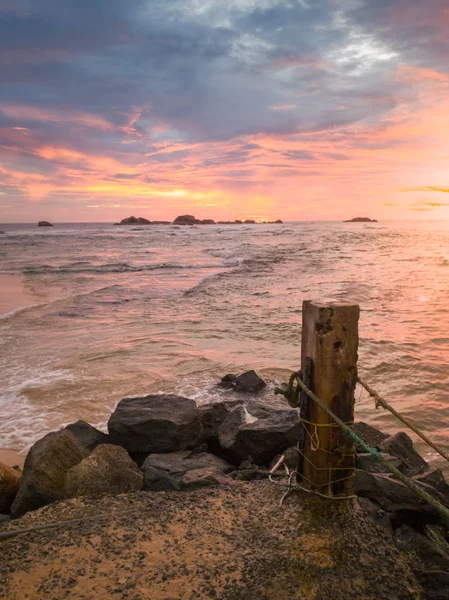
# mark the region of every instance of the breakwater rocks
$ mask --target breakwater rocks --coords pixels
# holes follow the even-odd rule
[[[217,224],[222,225],[260,224],[283,224],[282,220],[279,219],[275,221],[257,221],[250,219],[245,220],[223,221],[216,221],[212,219],[198,219],[192,215],[179,215],[173,222],[167,221],[151,221],[145,218],[132,216],[124,219],[119,223],[113,225],[167,225],[169,224],[186,226],[201,225],[213,225]]]
[[[22,474],[0,464],[0,512],[16,518],[47,505],[73,498],[96,498],[127,493],[183,492],[207,488],[233,489],[245,482],[268,479],[269,470],[283,452],[294,469],[296,457],[295,445],[300,433],[297,411],[285,405],[268,407],[258,399],[257,391],[266,384],[253,371],[238,376],[226,375],[218,385],[233,389],[232,399],[199,406],[191,399],[169,393],[121,399],[109,420],[107,435],[82,420],[47,435],[33,445],[27,456]],[[449,582],[449,548],[447,528],[433,508],[421,502],[404,484],[390,476],[372,457],[357,448],[354,489],[361,506],[407,557],[428,598],[447,598],[438,594]],[[440,470],[433,470],[416,451],[409,436],[403,432],[390,436],[364,423],[356,423],[355,430],[365,442],[381,451],[405,474],[444,505],[449,506],[449,486]]]

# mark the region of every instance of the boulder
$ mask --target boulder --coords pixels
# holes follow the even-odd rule
[[[354,431],[364,442],[370,446],[375,448],[379,448],[379,445],[389,436],[376,428],[367,424],[363,422],[356,422],[354,425]],[[356,450],[363,452],[367,451],[361,447]]]
[[[372,455],[368,453],[357,453],[356,456],[356,468],[366,471],[374,473],[388,473],[390,472],[377,458]],[[384,458],[393,464],[397,468],[402,472],[403,472],[405,468],[400,459],[394,456],[388,454],[382,453],[383,458]]]
[[[442,501],[449,507],[449,485],[446,481],[442,472],[439,468],[435,470],[430,470],[423,474],[414,477],[414,480],[418,483],[423,483],[435,489],[439,494]]]
[[[69,430],[62,430],[47,435],[32,446],[26,458],[18,493],[11,507],[11,512],[15,517],[20,516],[27,512],[64,498],[65,492],[65,478],[67,471],[79,463],[89,455],[89,451]]]
[[[70,498],[83,496],[90,497],[98,497],[108,494],[119,494],[141,490],[143,486],[143,474],[124,448],[108,444],[101,444],[91,454],[69,470],[66,475],[65,486],[65,497]]]
[[[120,445],[132,453],[139,453],[143,454],[173,452],[194,447],[200,437],[201,427],[199,413],[194,400],[171,394],[160,394],[143,397],[127,398],[120,401],[110,418],[108,424],[111,443]]]
[[[171,476],[169,472],[157,469],[153,467],[147,467],[144,472],[144,490],[149,491],[175,491],[180,489],[179,479]]]
[[[429,466],[427,462],[417,453],[410,437],[404,432],[399,432],[394,435],[390,436],[381,442],[379,446],[380,450],[396,457],[403,463],[403,472],[410,476],[421,474],[428,470]]]
[[[173,224],[180,225],[190,225],[199,224],[202,222],[194,217],[195,216],[189,215],[179,215],[173,222]]]
[[[221,472],[213,468],[208,467],[189,471],[185,474],[180,481],[181,489],[189,489],[191,490],[206,487],[215,487],[221,485],[231,485],[234,483],[232,479]]]
[[[251,219],[247,219],[242,222],[245,224],[255,224],[256,222],[256,221]]]
[[[198,411],[201,424],[201,438],[207,441],[209,438],[218,436],[218,432],[219,428],[228,415],[235,407],[243,404],[243,400],[230,400],[228,401],[206,404],[198,407]]]
[[[99,445],[108,443],[109,437],[108,435],[100,431],[83,420],[80,420],[67,426],[66,429],[72,433],[91,451],[95,449]]]
[[[17,494],[19,487],[19,482],[21,477],[21,473],[14,469],[0,462],[0,513],[9,511],[12,503]]]
[[[50,222],[46,221],[39,221],[38,224],[39,227],[51,227],[53,226]]]
[[[273,223],[277,224],[281,224],[284,222],[280,219],[278,219]]]
[[[256,392],[266,387],[266,383],[260,378],[254,370],[251,370],[237,376],[232,374],[226,374],[218,385],[226,389],[233,389],[238,392]]]
[[[214,225],[215,223],[215,221],[211,219],[204,219],[200,221],[201,224],[206,225]]]
[[[181,477],[189,471],[206,468],[212,468],[218,471],[225,473],[232,471],[234,467],[224,460],[212,454],[206,453],[195,454],[187,450],[179,452],[164,454],[150,454],[146,459],[142,467],[144,472],[149,467],[168,472],[171,476]]]
[[[222,402],[203,405],[199,406],[198,409],[201,427],[201,436],[199,441],[206,445],[206,450],[216,455],[220,456],[222,452],[218,437],[218,430],[231,411],[237,406],[243,404],[243,400],[232,400]]]
[[[226,455],[234,462],[238,464],[245,459],[251,459],[255,464],[260,465],[268,464],[277,455],[290,446],[296,443],[299,438],[301,427],[296,410],[271,408],[251,401],[247,406],[236,406],[228,415],[218,430],[218,437],[220,445]]]
[[[406,486],[401,482],[386,475],[366,472],[367,471],[356,470],[354,480],[354,491],[358,496],[368,498],[383,510],[390,513],[396,513],[400,512],[408,515],[409,519],[425,522],[425,514],[430,515],[440,518],[432,507],[423,502]],[[424,484],[420,485],[430,494],[436,496],[435,490]]]
[[[232,389],[235,387],[237,380],[237,376],[234,374],[226,374],[226,375],[222,377],[221,381],[217,384],[218,386],[223,388],[224,389]]]

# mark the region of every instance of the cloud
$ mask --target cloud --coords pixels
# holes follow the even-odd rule
[[[62,7],[58,0],[0,0],[0,183],[5,194],[55,202],[74,202],[74,196],[88,198],[91,205],[112,206],[106,196],[134,198],[193,198],[199,201],[212,195],[228,207],[229,197],[282,197],[287,206],[295,207],[297,187],[324,202],[332,214],[335,198],[356,203],[369,192],[374,202],[396,189],[425,192],[449,190],[422,183],[436,181],[449,150],[443,152],[449,93],[449,54],[447,1],[434,0],[431,10],[419,0],[348,1],[234,0],[224,3],[207,0],[65,0]]]
[[[430,186],[422,186],[424,187],[406,188],[401,191],[408,192],[424,191],[427,192],[436,192],[449,193],[449,187],[445,188],[446,187]]]

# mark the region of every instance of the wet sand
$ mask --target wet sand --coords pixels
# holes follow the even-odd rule
[[[0,462],[8,466],[18,466],[22,468],[24,464],[26,456],[20,454],[12,449],[0,448]]]
[[[280,508],[279,501],[285,489],[266,482],[250,482],[227,487],[186,492],[143,492],[96,500],[76,499],[45,507],[4,526],[1,531],[93,515],[108,515],[73,525],[66,529],[35,531],[0,542],[0,597],[9,600],[60,600],[65,597],[77,600],[204,600],[208,599],[235,600],[417,600],[421,598],[418,584],[403,556],[392,545],[387,536],[357,505],[340,502],[326,504],[310,496],[291,494]]]
[[[24,288],[23,277],[19,275],[0,274],[0,288],[2,291],[0,297],[0,316],[6,316],[13,311],[28,306],[32,305],[39,301],[35,296],[28,294]]]

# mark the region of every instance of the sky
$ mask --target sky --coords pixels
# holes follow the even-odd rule
[[[186,213],[202,218],[233,219],[337,220],[360,216],[382,219],[449,219],[449,4],[447,0],[107,0],[0,0],[0,222],[28,222],[36,220],[109,222],[132,215],[167,220]]]

